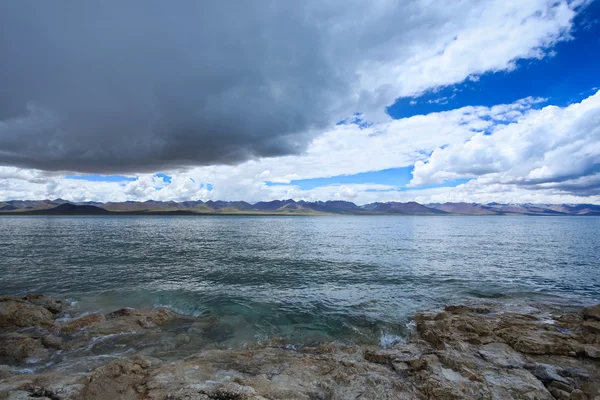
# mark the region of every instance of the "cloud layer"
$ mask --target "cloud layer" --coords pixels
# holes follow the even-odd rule
[[[600,203],[600,91],[581,101],[565,107],[549,105],[540,108],[542,99],[528,98],[509,104],[490,107],[465,107],[451,111],[382,122],[365,127],[358,123],[349,123],[335,126],[311,142],[304,154],[250,160],[238,165],[216,165],[169,171],[171,182],[152,174],[143,174],[134,182],[93,182],[69,179],[43,171],[0,166],[0,184],[3,199],[23,199],[62,198],[75,201],[175,200],[208,199],[255,201],[288,198],[311,200],[344,199],[361,204],[378,201],[458,202]],[[413,178],[408,187],[403,188],[377,183],[330,185],[304,190],[290,182],[295,180],[351,174],[400,167],[413,167]],[[431,187],[458,178],[471,180],[455,187]]]
[[[26,197],[56,194],[88,198],[95,197],[80,182],[66,194],[64,185],[73,183],[41,171],[66,171],[100,173],[141,173],[206,166],[188,174],[210,177],[196,182],[216,181],[226,176],[234,177],[239,198],[247,198],[241,187],[248,187],[250,198],[264,188],[264,181],[250,175],[268,171],[283,182],[293,175],[312,177],[324,169],[335,175],[364,171],[363,132],[346,132],[355,139],[327,143],[346,126],[331,130],[335,123],[359,111],[376,124],[370,129],[384,132],[379,140],[375,132],[368,142],[386,154],[370,159],[369,170],[418,162],[414,183],[442,180],[444,174],[473,176],[487,171],[439,170],[437,158],[451,157],[467,138],[472,145],[481,139],[492,148],[489,138],[469,138],[469,128],[446,125],[448,114],[390,123],[383,110],[396,99],[458,82],[481,73],[513,69],[518,58],[543,58],[559,40],[567,40],[577,8],[583,1],[530,0],[526,2],[465,0],[434,7],[429,0],[393,1],[313,1],[291,2],[262,0],[238,2],[152,1],[122,3],[117,1],[60,3],[22,0],[0,2],[0,165],[8,166],[0,174],[31,175],[26,182],[46,182]],[[191,180],[175,176],[173,183],[159,192],[177,197],[199,197],[200,193]],[[155,186],[142,187],[145,177],[124,188],[117,186],[122,199],[134,194],[145,199]],[[528,185],[556,184],[546,178],[558,174],[547,164],[545,169],[535,170],[527,179]],[[10,182],[3,181],[3,197],[22,196]],[[426,155],[442,144],[454,145],[427,160]],[[264,167],[290,158],[291,167]],[[579,185],[571,178],[564,176],[559,185]],[[398,128],[401,124],[412,124],[420,133]],[[504,171],[503,159],[495,158],[493,167]],[[307,174],[293,160],[309,166]],[[595,171],[591,160],[587,170]]]

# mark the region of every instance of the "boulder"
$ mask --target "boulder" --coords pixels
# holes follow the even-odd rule
[[[19,333],[8,333],[0,336],[0,357],[9,359],[14,362],[22,361],[33,356],[38,356],[44,353],[44,347],[40,339],[36,339]]]
[[[97,369],[90,374],[84,387],[81,393],[81,399],[89,400],[119,399],[124,400],[137,400],[144,397],[145,388],[144,385],[148,372],[149,367],[152,365],[151,361],[141,356],[135,356],[127,359],[118,360]]]
[[[600,304],[593,306],[584,308],[582,311],[582,315],[584,319],[590,319],[598,321],[600,321]]]
[[[24,300],[12,297],[0,297],[0,328],[16,328],[34,326],[41,326],[48,327],[54,324],[53,314],[44,307],[30,303]]]
[[[62,300],[57,300],[40,293],[30,293],[24,297],[24,301],[25,300],[32,304],[46,308],[49,311],[54,314],[57,314],[63,311],[68,305],[68,303]]]
[[[596,334],[600,334],[600,321],[592,320],[587,320],[583,322],[582,326],[585,331],[589,333]]]

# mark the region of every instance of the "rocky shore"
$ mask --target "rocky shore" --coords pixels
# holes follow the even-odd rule
[[[333,343],[292,348],[274,340],[269,343],[237,349],[206,349],[199,352],[185,351],[206,336],[218,334],[211,327],[211,319],[191,319],[164,308],[136,310],[126,308],[111,312],[69,316],[69,303],[39,294],[24,297],[0,296],[0,399],[114,399],[231,400],[255,399],[544,399],[600,399],[600,306],[567,308],[537,305],[513,310],[500,304],[461,305],[415,315],[415,329],[406,342],[385,349],[375,346],[355,346]],[[173,324],[185,327],[183,332],[173,336],[166,342],[160,333]],[[157,345],[140,346],[133,350],[131,344],[144,342]]]

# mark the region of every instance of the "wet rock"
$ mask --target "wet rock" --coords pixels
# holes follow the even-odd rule
[[[593,306],[584,308],[582,311],[582,314],[585,319],[590,319],[598,321],[600,321],[600,304]]]
[[[53,325],[53,314],[44,307],[32,304],[24,300],[9,296],[0,297],[0,328],[14,328],[34,326],[49,326]]]
[[[40,293],[30,293],[24,297],[24,301],[25,300],[32,304],[46,308],[49,311],[54,314],[57,314],[63,311],[68,305],[68,303],[62,300],[57,300]]]
[[[88,328],[96,326],[100,324],[105,321],[104,315],[99,313],[94,313],[70,321],[66,323],[60,328],[61,332],[66,333],[71,333],[79,330]]]
[[[0,380],[10,377],[12,374],[8,365],[0,365]]]
[[[66,348],[62,338],[58,336],[54,335],[43,335],[41,338],[41,343],[42,343],[44,347],[59,350]]]
[[[0,357],[13,361],[22,361],[27,358],[40,355],[44,353],[44,347],[39,339],[35,339],[26,335],[15,333],[10,333],[0,336]]]
[[[588,398],[582,390],[576,389],[570,393],[569,399],[572,400],[587,400]]]
[[[600,334],[600,321],[592,320],[585,320],[582,325],[584,330],[590,333],[596,334]]]
[[[182,334],[178,334],[173,340],[174,345],[177,347],[183,346],[189,343],[190,343],[190,338],[187,334],[181,333]]]
[[[144,329],[149,329],[156,328],[172,320],[183,317],[176,313],[166,308],[157,308],[153,309],[144,309],[140,310],[130,309],[121,309],[107,314],[106,319],[92,329],[91,332],[99,334],[108,334],[130,332],[137,332]]]
[[[522,368],[525,364],[525,362],[520,354],[504,343],[491,343],[482,346],[479,351],[479,354],[486,360],[500,367],[507,368]]]

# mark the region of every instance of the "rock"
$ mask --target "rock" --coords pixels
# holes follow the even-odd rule
[[[547,364],[537,363],[531,370],[532,374],[545,384],[549,384],[554,381],[566,384],[568,385],[569,383],[565,378],[558,373],[560,368],[556,366]]]
[[[187,334],[181,333],[180,332],[173,340],[173,342],[176,347],[184,346],[190,342],[190,338]]]
[[[155,308],[153,309],[143,309],[139,310],[131,309],[121,309],[106,315],[106,320],[94,327],[91,332],[98,334],[107,334],[127,332],[137,332],[144,329],[153,329],[165,324],[169,321],[178,318],[183,318],[182,316],[166,308]]]
[[[526,370],[518,369],[501,370],[495,369],[486,369],[482,373],[490,395],[482,398],[501,399],[525,399],[548,400],[554,400],[551,394],[538,379]]]
[[[527,330],[509,342],[515,350],[526,354],[543,355],[568,355],[571,353],[576,352],[577,348],[573,344],[568,338],[564,338],[560,333],[543,331],[537,331]]]
[[[105,315],[105,317],[107,320],[115,318],[127,316],[131,315],[134,311],[134,309],[130,308],[121,308],[121,309],[111,312]]]
[[[551,387],[549,390],[553,397],[558,400],[569,400],[570,398],[570,393],[556,388],[557,387]]]
[[[99,325],[106,320],[105,319],[104,315],[99,313],[94,313],[70,321],[65,324],[60,328],[61,332],[66,333],[71,333],[83,329]]]
[[[582,311],[583,318],[586,319],[592,319],[598,321],[600,321],[600,304],[593,306],[584,308]]]
[[[0,380],[10,377],[12,374],[10,371],[10,367],[7,365],[0,365]]]
[[[228,382],[230,383],[219,384],[212,387],[208,389],[203,390],[199,393],[207,395],[211,399],[221,399],[244,400],[249,400],[255,398],[256,391],[254,388],[247,386],[243,386],[233,382]]]
[[[53,314],[45,308],[37,305],[31,304],[24,300],[12,297],[4,296],[6,297],[0,297],[0,328],[14,328],[34,326],[53,326]]]
[[[66,347],[63,342],[63,340],[61,337],[53,335],[44,335],[41,337],[41,341],[44,347],[59,350],[63,349]]]
[[[600,359],[600,345],[596,344],[597,345],[584,345],[583,348],[583,353],[586,357],[594,359]]]
[[[7,395],[6,400],[31,400],[30,393],[26,391],[19,390],[17,391],[12,391]],[[44,398],[39,398],[37,399],[44,400],[51,400],[46,397],[42,397]]]
[[[525,364],[520,354],[518,353],[505,343],[490,343],[485,345],[480,348],[479,353],[484,359],[498,366],[505,368],[522,368]]]
[[[49,311],[54,314],[57,314],[63,311],[68,305],[68,303],[62,300],[57,300],[40,293],[31,293],[24,297],[24,301],[25,300],[32,304],[46,308]]]
[[[88,377],[88,381],[81,392],[81,397],[86,400],[120,399],[125,400],[137,400],[142,397],[144,390],[143,383],[146,378],[148,368],[151,366],[151,362],[144,358],[139,356],[135,356],[128,359],[118,360],[97,369]]]
[[[590,333],[596,334],[600,334],[600,321],[592,320],[587,320],[583,322],[582,326],[584,330]]]
[[[34,356],[44,354],[44,348],[40,340],[18,333],[9,333],[0,336],[0,357],[4,357],[13,361],[22,361],[27,358]]]
[[[574,389],[570,394],[569,399],[572,400],[587,400],[588,398],[583,391],[582,391],[578,389]]]
[[[565,392],[569,393],[573,391],[574,389],[572,386],[561,382],[556,381],[552,381],[548,386],[549,390],[551,388],[556,388]]]

